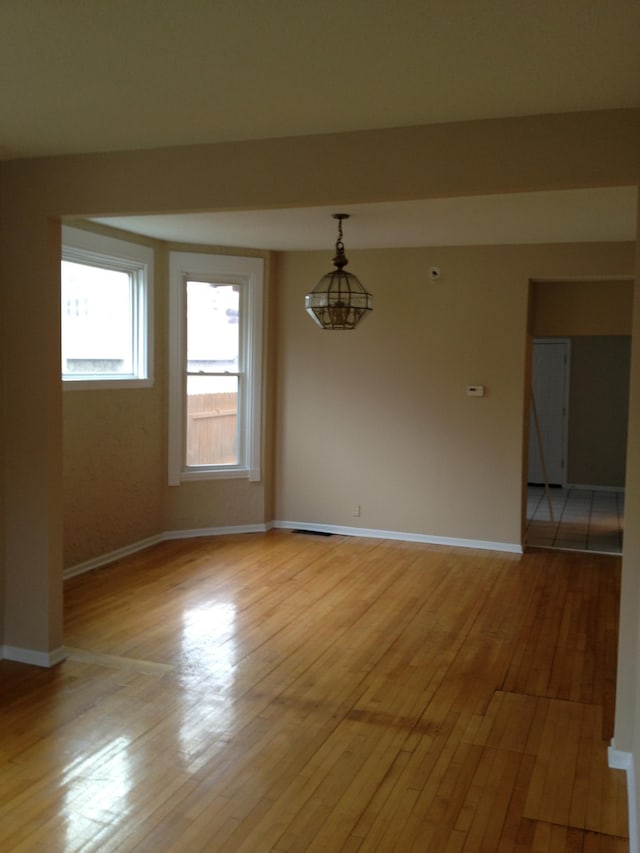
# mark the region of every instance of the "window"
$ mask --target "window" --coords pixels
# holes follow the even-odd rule
[[[185,480],[225,477],[247,477],[252,480],[260,480],[262,322],[263,263],[261,259],[224,255],[172,252],[170,256],[170,289],[169,484],[176,485]]]
[[[63,226],[61,277],[61,297],[62,377],[68,387],[105,387],[148,386],[152,385],[151,282],[153,266],[153,251],[147,247]]]

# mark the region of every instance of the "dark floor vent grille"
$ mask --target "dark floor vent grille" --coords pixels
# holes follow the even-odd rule
[[[313,535],[329,537],[334,535],[332,532],[303,529],[293,529],[292,533],[307,535]]]

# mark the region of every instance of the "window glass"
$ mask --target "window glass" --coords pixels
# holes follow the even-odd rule
[[[63,260],[61,269],[63,374],[86,374],[95,375],[132,374],[134,370],[133,359],[133,342],[132,287],[131,274],[123,271],[102,268]]]
[[[153,251],[144,246],[78,229],[63,226],[61,275],[61,369],[66,388],[148,386],[152,385],[152,287]]]
[[[186,281],[187,312],[186,443],[186,462],[188,466],[215,465],[237,465],[239,456],[238,405],[241,381],[240,368],[240,286],[197,281]]]

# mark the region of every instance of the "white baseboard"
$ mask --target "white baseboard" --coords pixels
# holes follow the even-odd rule
[[[66,579],[95,569],[119,559],[136,553],[162,541],[165,538],[160,534],[145,539],[112,551],[66,569],[63,574],[64,579]]]
[[[435,536],[394,531],[288,521],[275,521],[271,523],[189,529],[168,531],[107,553],[66,569],[63,576],[67,579],[111,563],[118,559],[131,555],[163,541],[235,534],[268,532],[271,528],[288,529],[297,529],[339,534],[348,536],[389,539],[464,548],[471,548],[520,554],[524,551],[520,544]]]
[[[65,647],[60,647],[50,652],[43,652],[12,646],[5,645],[0,648],[2,655],[3,660],[4,659],[45,668],[49,668],[54,666],[64,660],[66,656]]]
[[[639,853],[638,822],[638,817],[634,766],[632,761],[627,771],[627,791],[629,824],[629,849],[630,853]]]
[[[613,769],[617,769],[626,771],[628,814],[629,848],[629,853],[639,853],[638,822],[638,814],[636,796],[635,771],[632,753],[615,749],[615,739],[612,739],[611,744],[608,749],[608,766]]]
[[[273,528],[313,531],[359,537],[387,539],[441,545],[451,547],[488,550],[522,554],[523,550],[522,545],[515,543],[487,541],[435,536],[401,531],[394,531],[301,522],[287,521],[274,521]]]
[[[628,770],[632,765],[632,753],[621,751],[616,749],[614,740],[612,740],[611,744],[608,748],[608,766],[612,769]]]
[[[103,566],[125,557],[136,553],[163,541],[232,534],[265,532],[272,527],[266,524],[258,524],[254,525],[244,525],[168,531],[139,541],[68,568],[63,572],[63,578],[67,579]]]
[[[188,529],[190,530],[177,530],[164,532],[161,537],[162,540],[174,540],[203,537],[235,534],[267,532],[273,526],[270,524],[252,524],[250,525],[243,525],[219,527]]]

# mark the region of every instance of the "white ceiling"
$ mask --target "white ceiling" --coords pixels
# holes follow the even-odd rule
[[[343,224],[345,247],[353,248],[502,244],[635,240],[637,193],[635,187],[610,188],[531,193],[348,206],[339,209],[314,207],[291,210],[235,211],[174,216],[112,217],[95,220],[131,232],[165,240],[233,247],[281,250],[330,250],[336,238],[337,226],[330,216],[335,212],[348,212],[351,218]]]
[[[1,0],[0,13],[0,159],[288,136],[534,114],[640,106],[640,0],[394,0],[97,0]],[[631,190],[617,189],[351,207],[353,219],[345,225],[345,243],[350,246],[633,239],[635,216]],[[113,221],[116,225],[167,239],[261,248],[320,248],[333,241],[332,209],[296,211],[236,212],[175,219],[164,217]]]

